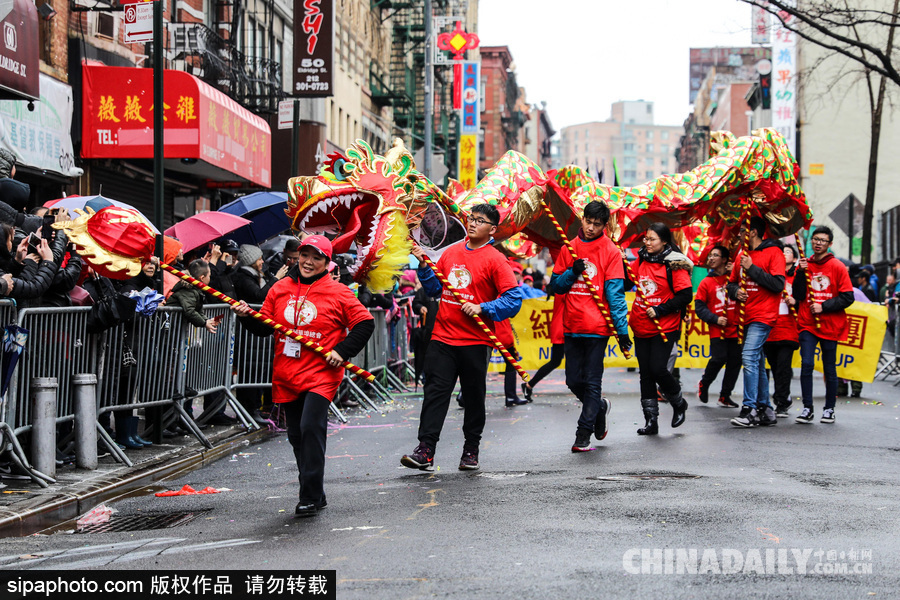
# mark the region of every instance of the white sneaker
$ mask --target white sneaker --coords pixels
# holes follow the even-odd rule
[[[825,409],[820,420],[821,423],[831,424],[835,422],[834,409]]]
[[[808,408],[804,407],[801,413],[795,420],[796,423],[805,424],[811,424],[814,418],[814,414],[813,409]],[[824,414],[823,417],[824,420]]]

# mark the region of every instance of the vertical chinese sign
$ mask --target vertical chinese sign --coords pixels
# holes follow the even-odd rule
[[[480,126],[479,92],[478,87],[480,83],[480,62],[464,62],[462,68],[462,108],[461,112],[459,157],[458,172],[459,180],[466,189],[470,189],[474,187],[477,178],[478,154],[478,137]]]
[[[751,7],[751,43],[764,45],[770,43],[769,13],[765,8],[758,6]]]
[[[334,0],[294,0],[293,97],[328,97],[334,95],[334,53],[335,15]]]
[[[785,140],[793,155],[796,156],[796,90],[797,68],[796,64],[797,50],[797,35],[784,25],[791,25],[794,21],[793,17],[785,12],[781,12],[776,20],[773,32],[771,108],[772,108],[772,126],[783,135]],[[786,3],[793,7],[797,3],[793,0]]]

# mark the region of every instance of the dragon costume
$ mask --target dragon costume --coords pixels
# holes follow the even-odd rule
[[[613,187],[597,183],[581,167],[569,166],[546,172],[520,152],[508,151],[470,191],[453,181],[446,193],[416,169],[412,156],[399,139],[384,156],[377,155],[365,141],[357,141],[343,154],[331,154],[319,175],[290,178],[287,214],[295,230],[336,235],[333,243],[336,253],[346,253],[355,241],[358,259],[351,268],[354,278],[376,290],[389,290],[407,262],[412,237],[424,246],[438,248],[464,238],[466,215],[477,204],[488,203],[496,206],[502,216],[494,239],[500,242],[514,238],[507,251],[518,253],[524,243],[556,249],[562,244],[559,234],[540,203],[544,200],[571,240],[577,234],[584,206],[592,200],[606,201],[612,213],[607,233],[622,246],[637,245],[650,222],[662,222],[672,228],[685,253],[697,260],[706,247],[720,242],[735,247],[739,228],[748,211],[766,218],[776,236],[789,235],[809,225],[813,218],[797,179],[799,169],[779,132],[764,128],[740,139],[727,132],[713,132],[709,161],[685,173],[662,176],[636,187]]]

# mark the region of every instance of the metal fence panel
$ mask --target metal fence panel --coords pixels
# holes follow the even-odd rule
[[[197,327],[183,320],[185,343],[184,382],[189,396],[198,396],[217,390],[224,389],[228,386],[231,375],[231,364],[233,339],[232,334],[234,317],[228,305],[224,304],[203,306],[202,313],[206,320],[213,318],[220,320],[215,334],[202,327]]]
[[[231,388],[269,387],[272,382],[272,369],[274,354],[274,336],[261,336],[251,333],[244,328],[238,319],[234,327],[234,362],[235,372],[230,382]],[[262,305],[249,305],[258,312]]]

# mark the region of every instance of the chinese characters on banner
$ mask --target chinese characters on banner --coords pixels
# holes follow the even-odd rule
[[[458,170],[459,180],[463,187],[467,190],[473,189],[476,183],[477,173],[478,143],[478,139],[477,135],[460,135],[459,150],[458,154],[459,158]]]
[[[265,120],[242,107],[225,94],[183,71],[164,70],[164,153],[166,158],[197,158],[264,187],[271,186],[271,131]],[[82,156],[86,158],[151,158],[153,154],[153,73],[151,69],[83,65],[82,142]]]
[[[479,134],[480,124],[479,93],[480,77],[480,62],[465,62],[463,65],[461,134],[466,135],[470,134],[475,135]]]
[[[783,20],[790,25],[794,19],[786,13],[781,13],[780,19],[774,19],[772,51],[772,88],[771,92],[772,126],[782,134],[793,155],[796,156],[796,88],[797,68],[796,61],[797,53],[796,49],[797,39],[796,34],[784,26]],[[787,3],[792,6],[796,5],[795,0],[791,0]]]
[[[857,381],[870,382],[874,379],[886,330],[887,307],[876,304],[854,303],[846,310],[850,324],[848,339],[838,343],[836,361],[838,377]],[[534,371],[549,360],[552,345],[550,341],[550,324],[553,312],[553,300],[547,298],[525,299],[518,314],[511,319],[516,348],[523,358],[520,362],[524,369]],[[691,304],[689,311],[691,318],[689,330],[684,329],[677,344],[678,354],[675,367],[704,369],[710,357],[708,326],[693,313]],[[610,368],[637,367],[637,358],[625,359],[615,337],[611,337],[608,344],[605,365]],[[489,370],[495,372],[505,370],[505,362],[498,350],[493,350]],[[816,355],[815,371],[822,372],[821,355]],[[793,368],[800,368],[800,352],[794,354]],[[634,293],[628,292],[625,297],[630,309],[634,299]]]
[[[770,34],[769,27],[770,15],[768,11],[761,7],[754,5],[751,9],[751,43],[756,44],[770,44]]]
[[[334,0],[293,0],[294,12],[293,97],[333,97],[335,11]]]

